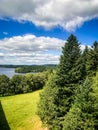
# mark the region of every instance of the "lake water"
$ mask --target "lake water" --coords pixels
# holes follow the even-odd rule
[[[7,75],[10,79],[13,75],[18,74],[20,73],[15,73],[15,68],[6,68],[0,67],[0,75],[3,74]]]

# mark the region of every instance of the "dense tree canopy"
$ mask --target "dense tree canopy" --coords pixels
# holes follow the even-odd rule
[[[9,78],[5,75],[0,75],[0,96],[4,96],[9,94],[9,86],[10,88],[9,83]]]
[[[43,88],[50,72],[51,71],[47,72],[49,71],[44,71],[46,72],[43,72],[35,74],[28,74],[30,73],[23,75],[13,75],[12,78],[9,79],[6,75],[0,75],[0,96],[4,96],[17,94],[30,92],[41,89]]]
[[[87,74],[91,76],[96,74],[96,73],[98,70],[98,42],[95,41],[93,44],[92,48],[89,50],[87,58]]]
[[[90,80],[86,79],[83,85],[78,88],[77,92],[75,97],[74,104],[70,110],[65,117],[64,125],[63,130],[95,130],[97,126],[97,123],[96,112],[98,112],[98,108],[94,105],[96,105],[97,98],[95,98],[91,82]]]
[[[70,35],[70,36],[65,44],[63,48],[61,57],[60,59],[60,63],[54,76],[54,73],[52,78],[52,75],[48,82],[44,91],[41,96],[41,99],[39,105],[39,112],[38,112],[41,118],[44,123],[49,125],[49,127],[59,130],[63,129],[62,128],[62,124],[64,119],[65,114],[68,112],[73,102],[74,92],[75,88],[76,89],[79,82],[80,81],[83,79],[83,74],[81,73],[84,73],[83,65],[80,61],[82,60],[80,48],[80,46],[77,39],[74,35]],[[53,112],[49,115],[51,108]],[[43,117],[43,112],[45,113]],[[48,102],[49,100],[49,104]],[[48,109],[45,109],[46,108]]]

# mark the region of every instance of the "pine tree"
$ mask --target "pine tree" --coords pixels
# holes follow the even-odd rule
[[[82,63],[84,64],[84,76],[86,79],[87,73],[87,62],[88,58],[89,50],[88,46],[85,46],[85,48],[82,54],[82,61],[83,59]]]
[[[95,41],[93,44],[93,45],[88,54],[87,63],[87,74],[91,76],[96,74],[96,73],[98,70],[98,42]]]
[[[55,105],[58,92],[58,87],[56,85],[56,81],[57,77],[56,72],[52,72],[54,73],[51,73],[45,87],[44,86],[44,90],[40,95],[40,101],[38,105],[38,114],[40,117],[44,125],[48,126],[49,129],[53,128],[53,127],[55,123],[55,118],[56,118],[58,113],[57,113],[56,109],[57,111],[57,106]]]
[[[88,57],[88,55],[90,50],[87,45],[86,47],[85,45],[85,48],[83,52],[82,56],[84,60],[85,65],[86,65]]]
[[[95,98],[93,90],[91,81],[88,79],[86,79],[83,85],[79,87],[75,98],[74,104],[70,110],[65,117],[64,125],[63,130],[97,130],[96,127],[97,127],[96,122],[97,122],[98,124],[97,119],[95,116],[97,111],[98,113],[98,107],[96,110],[96,103],[97,99]],[[98,103],[97,104],[98,106]]]
[[[64,119],[65,114],[68,112],[73,102],[74,91],[76,88],[79,81],[82,81],[83,77],[83,64],[81,64],[81,55],[80,46],[77,39],[74,35],[70,35],[68,39],[63,48],[61,57],[60,59],[60,63],[56,72],[49,80],[42,94],[41,93],[41,98],[40,100],[38,113],[41,118],[41,119],[44,124],[48,124],[49,128],[58,130],[62,130],[62,126]]]
[[[60,63],[58,69],[59,67],[58,72],[58,76],[61,78],[58,80],[58,84],[60,84],[60,86],[64,86],[66,82],[67,83],[69,84],[70,81],[68,81],[72,79],[72,82],[74,78],[74,81],[74,82],[78,82],[76,81],[75,81],[76,79],[73,74],[73,70],[76,66],[76,61],[78,61],[78,58],[79,60],[81,54],[80,49],[80,48],[77,38],[73,35],[71,35],[68,39],[65,45],[62,49],[62,54],[60,59]]]

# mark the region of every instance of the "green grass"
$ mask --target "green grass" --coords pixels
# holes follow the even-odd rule
[[[25,94],[18,95],[5,97],[0,97],[1,102],[3,111],[4,111],[6,119],[11,130],[42,130],[41,126],[41,122],[39,118],[36,114],[37,110],[37,104],[39,100],[39,93],[42,91],[36,91],[36,92]]]

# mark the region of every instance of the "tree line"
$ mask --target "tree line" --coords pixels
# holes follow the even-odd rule
[[[30,73],[23,75],[14,75],[12,76],[14,77],[10,78],[5,75],[0,75],[0,96],[5,96],[19,94],[31,92],[37,90],[42,89],[48,77],[49,72],[47,71],[44,72],[35,74],[30,74]]]
[[[18,67],[15,69],[15,72],[19,73],[23,73],[36,72],[40,72],[46,71],[50,70],[48,71],[55,69],[56,67],[56,65],[37,65],[25,66],[26,65]]]
[[[38,105],[38,114],[40,117],[44,125],[45,125],[51,130],[98,130],[98,73],[97,75],[98,67],[98,43],[96,40],[93,44],[91,48],[89,48],[86,46],[84,51],[82,52],[81,53],[80,44],[77,38],[77,37],[72,34],[68,37],[67,41],[62,49],[62,54],[60,58],[60,62],[56,70],[49,76],[48,81],[47,81],[43,91],[40,96],[40,101]]]

